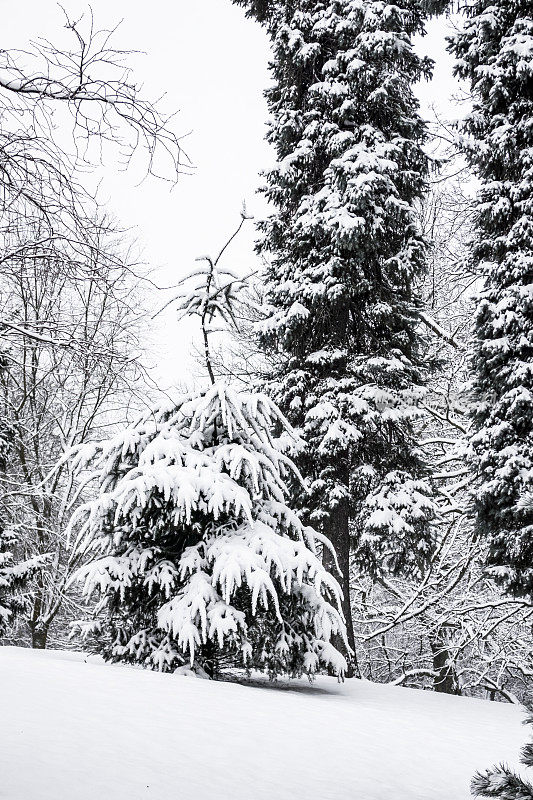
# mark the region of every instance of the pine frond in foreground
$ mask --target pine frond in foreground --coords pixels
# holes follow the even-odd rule
[[[489,798],[495,797],[501,800],[533,800],[533,785],[511,771],[507,766],[502,764],[475,776],[472,782],[472,792],[475,796]],[[533,743],[529,743],[523,749],[521,762],[527,767],[533,767]],[[533,722],[530,718],[529,723]]]

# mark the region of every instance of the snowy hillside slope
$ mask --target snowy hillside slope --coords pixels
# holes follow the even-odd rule
[[[319,678],[311,687],[306,680],[274,685],[257,682],[253,685],[221,683],[84,661],[83,655],[64,652],[46,652],[0,647],[0,799],[5,800],[188,800],[372,800],[467,800],[473,772],[504,760],[517,767],[520,747],[529,736],[518,707],[351,680],[342,685],[329,678]]]

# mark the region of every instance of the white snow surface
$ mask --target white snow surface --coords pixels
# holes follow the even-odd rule
[[[528,738],[528,727],[522,726],[523,710],[515,706],[351,680],[339,685],[333,678],[319,677],[311,686],[306,680],[271,683],[262,679],[246,684],[217,682],[105,664],[79,653],[1,647],[0,652],[0,797],[4,800],[206,800],[393,800],[465,800],[470,797],[469,782],[474,772],[502,761],[518,768],[520,748]]]

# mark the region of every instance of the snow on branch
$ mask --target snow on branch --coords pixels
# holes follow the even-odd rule
[[[25,52],[3,50],[0,54],[0,104],[8,108],[8,94],[21,101],[39,123],[36,128],[52,130],[53,106],[63,103],[72,112],[75,140],[85,140],[85,150],[93,137],[119,145],[126,166],[140,144],[148,154],[148,172],[168,180],[175,180],[180,172],[187,169],[188,159],[171,127],[172,115],[166,116],[159,111],[159,101],[151,102],[142,96],[140,88],[133,80],[125,59],[133,52],[114,48],[112,41],[118,27],[97,29],[91,9],[88,16],[73,20],[63,9],[65,17],[64,27],[71,36],[72,45],[64,48],[42,38],[32,43],[32,50]],[[157,163],[160,155],[165,158],[167,163]]]

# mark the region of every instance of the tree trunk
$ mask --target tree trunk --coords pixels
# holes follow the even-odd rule
[[[31,627],[30,625],[31,634],[32,648],[37,649],[45,649],[47,644],[47,639],[49,630],[48,626],[39,626]]]
[[[430,635],[430,644],[433,656],[433,667],[436,674],[434,678],[434,689],[436,692],[456,695],[461,693],[454,667],[447,648],[445,630],[440,626],[435,632]]]
[[[347,503],[343,502],[337,505],[331,512],[324,531],[326,536],[330,539],[335,549],[341,575],[339,575],[333,556],[325,547],[324,552],[324,566],[338,579],[342,589],[343,595],[342,609],[346,624],[348,644],[353,653],[348,653],[340,636],[333,637],[333,643],[346,658],[348,665],[347,677],[359,676],[359,672],[355,648],[355,640],[350,597],[350,542],[349,519]]]
[[[43,589],[41,576],[37,580],[38,586],[33,599],[33,605],[31,618],[27,621],[31,636],[31,646],[35,649],[45,649],[46,647],[50,623],[48,620],[45,624],[42,619],[43,605]]]

